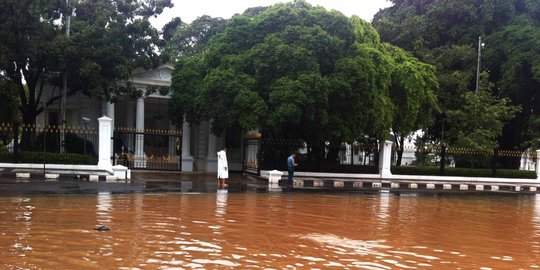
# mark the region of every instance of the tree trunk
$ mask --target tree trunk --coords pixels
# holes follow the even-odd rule
[[[32,146],[37,145],[35,141],[36,135],[36,123],[37,111],[29,106],[28,105],[25,110],[21,110],[23,123],[22,128],[20,146],[22,150],[31,150]]]
[[[329,149],[326,159],[327,162],[335,164],[338,163],[338,159],[340,144],[336,142],[330,142]]]
[[[397,134],[394,131],[394,141],[396,145],[396,151],[397,157],[396,162],[396,166],[401,166],[403,151],[404,153],[404,136],[395,135]]]

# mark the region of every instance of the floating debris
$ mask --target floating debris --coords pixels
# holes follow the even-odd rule
[[[94,230],[103,231],[107,231],[111,229],[107,226],[103,225],[99,225],[95,227],[94,226]]]

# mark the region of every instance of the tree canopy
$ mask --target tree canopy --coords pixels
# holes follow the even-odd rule
[[[109,100],[116,94],[134,91],[126,81],[135,67],[154,67],[161,62],[156,48],[161,44],[158,31],[150,25],[148,18],[161,13],[165,7],[172,7],[171,0],[151,1],[147,0],[131,1],[109,1],[105,0],[89,1],[69,1],[69,7],[65,1],[55,0],[36,1],[26,0],[7,0],[0,3],[0,37],[0,49],[2,53],[0,60],[0,77],[15,87],[19,98],[19,110],[25,123],[34,123],[37,115],[44,109],[43,105],[49,105],[61,98],[62,74],[66,73],[69,78],[67,94],[71,94],[80,91],[90,96],[96,96],[104,100]],[[43,89],[46,84],[57,87],[51,96],[43,97]],[[66,36],[64,20],[71,14],[70,37]],[[0,91],[7,91],[4,86]]]
[[[291,3],[277,4],[269,7],[253,8],[228,20],[224,29],[209,40],[208,49],[198,54],[180,58],[173,76],[173,94],[171,115],[180,123],[185,115],[190,121],[212,120],[213,131],[218,134],[231,127],[239,126],[244,130],[259,129],[264,136],[273,137],[301,139],[313,145],[326,141],[351,142],[366,135],[386,139],[393,124],[401,132],[406,133],[430,122],[431,114],[425,113],[438,108],[433,92],[437,86],[433,67],[420,62],[410,54],[387,43],[381,43],[379,35],[371,25],[357,17],[348,18],[336,11],[328,11],[321,7],[314,7],[304,1],[295,1]]]
[[[207,50],[209,40],[218,33],[222,32],[225,26],[225,20],[221,18],[215,18],[205,15],[200,17],[199,17],[189,24],[185,23],[179,18],[175,18],[165,25],[163,29],[163,38],[165,42],[163,53],[168,59],[178,61],[181,57],[197,55]]]
[[[540,5],[534,0],[394,0],[394,5],[379,12],[374,18],[373,25],[379,31],[382,40],[405,49],[420,59],[435,66],[440,87],[436,94],[442,110],[435,123],[429,130],[433,140],[440,140],[443,136],[443,125],[446,124],[446,138],[453,144],[488,149],[498,146],[508,149],[522,149],[537,144],[540,107],[538,103],[540,82],[540,66],[538,45],[540,41]],[[480,35],[486,44],[481,57],[482,70],[488,73],[484,86],[493,85],[490,89],[476,94],[470,92],[475,90],[477,58],[477,43]],[[464,113],[482,123],[487,123],[496,119],[499,123],[491,125],[476,125],[474,131],[465,122],[448,120]],[[471,102],[488,102],[483,105],[494,110],[489,113],[482,113],[471,109]],[[490,134],[488,139],[484,136],[475,136],[481,133]],[[514,112],[503,117],[506,112]],[[522,108],[518,113],[515,108]],[[488,92],[492,99],[487,98]],[[503,129],[498,127],[504,125]]]

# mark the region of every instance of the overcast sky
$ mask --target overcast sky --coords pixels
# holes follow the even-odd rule
[[[179,17],[185,22],[190,22],[203,15],[208,15],[212,17],[216,17],[229,18],[238,13],[243,13],[246,9],[251,7],[266,6],[281,2],[292,2],[285,0],[173,0],[174,6],[172,9],[167,9],[157,18],[151,19],[152,23],[156,28],[160,29],[174,17]],[[372,20],[374,14],[382,8],[388,7],[391,3],[384,0],[308,0],[306,1],[315,6],[319,5],[324,7],[329,10],[334,9],[339,11],[348,17],[352,15],[357,15],[363,19],[368,21]]]

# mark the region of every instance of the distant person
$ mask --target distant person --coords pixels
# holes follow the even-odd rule
[[[124,153],[124,141],[122,137],[118,135],[114,137],[114,153],[119,155]]]
[[[295,161],[296,155],[295,151],[294,153],[293,151],[290,156],[287,158],[287,162],[288,178],[287,185],[292,187],[293,183],[294,167],[298,165]]]
[[[218,184],[218,188],[225,188],[229,185],[226,184],[226,179],[230,178],[229,177],[228,168],[227,156],[226,155],[227,147],[224,147],[222,150],[217,153],[217,157],[218,159],[217,164],[218,168],[217,172]]]

